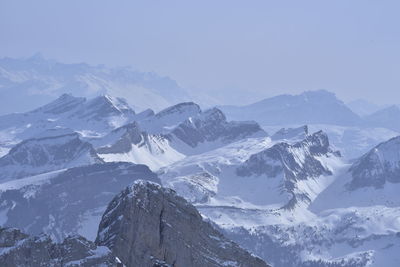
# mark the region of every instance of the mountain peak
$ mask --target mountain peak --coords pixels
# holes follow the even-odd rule
[[[108,206],[100,223],[96,244],[109,247],[125,266],[162,266],[155,264],[162,262],[164,266],[208,266],[212,267],[235,266],[251,266],[268,267],[263,261],[247,252],[215,230],[212,225],[204,221],[196,208],[170,189],[166,189],[155,183],[142,181],[136,181],[133,185],[128,187],[113,199]]]
[[[331,170],[324,164],[320,161],[320,157],[328,157],[332,154],[335,156],[340,156],[336,153],[332,153],[327,135],[324,132],[320,131],[309,135],[303,140],[294,144],[290,144],[282,142],[255,154],[251,155],[245,162],[236,169],[237,175],[244,177],[265,175],[270,178],[281,179],[280,183],[283,191],[291,196],[290,200],[285,203],[283,207],[288,209],[292,209],[300,202],[310,203],[311,199],[307,192],[297,187],[297,183],[302,180],[314,179],[323,175],[332,175]]]

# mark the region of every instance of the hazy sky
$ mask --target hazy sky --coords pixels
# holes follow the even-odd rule
[[[244,1],[226,0],[177,1],[169,0],[119,1],[87,0],[34,0],[0,0],[0,56],[23,57],[42,51],[44,56],[66,62],[86,62],[94,64],[104,63],[111,66],[132,65],[138,70],[153,71],[172,77],[185,87],[224,92],[231,90],[245,90],[255,96],[270,96],[282,93],[294,93],[306,90],[325,89],[336,92],[339,97],[346,100],[365,98],[377,103],[394,103],[400,94],[400,1],[370,0],[295,0],[291,1],[279,0]]]

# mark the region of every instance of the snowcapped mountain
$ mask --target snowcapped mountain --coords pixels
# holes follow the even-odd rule
[[[212,150],[234,142],[243,139],[254,137],[260,137],[269,135],[254,121],[248,121],[236,122],[232,121],[228,122],[224,114],[218,108],[214,108],[200,113],[196,116],[190,117],[181,123],[171,131],[168,137],[171,141],[173,146],[179,151],[187,155],[197,154]]]
[[[157,175],[150,171],[148,166],[117,162],[97,164],[60,170],[39,175],[11,181],[0,184],[1,213],[0,220],[2,225],[19,228],[30,234],[36,235],[42,233],[46,233],[54,239],[59,241],[71,234],[79,234],[91,240],[96,237],[97,226],[108,203],[121,190],[138,179],[144,179],[160,183]]]
[[[275,266],[335,266],[340,267],[395,266],[398,259],[395,251],[400,247],[400,242],[396,233],[400,231],[398,220],[400,209],[396,192],[398,188],[396,184],[391,183],[382,189],[372,187],[353,190],[348,187],[352,178],[349,165],[331,149],[326,134],[318,132],[312,135],[308,135],[300,142],[289,138],[283,142],[273,141],[269,137],[244,140],[200,155],[190,156],[159,171],[160,177],[165,186],[173,188],[181,195],[196,205],[202,215],[212,221],[230,238]],[[396,146],[390,145],[395,152]],[[384,198],[388,194],[393,196]]]
[[[350,110],[343,102],[336,98],[334,94],[324,90],[317,91],[308,91],[298,95],[282,95],[266,99],[256,103],[241,107],[237,106],[222,106],[221,110],[226,114],[229,119],[240,120],[255,120],[262,125],[277,125],[310,124],[330,124],[346,126],[350,126],[359,125],[362,121],[360,117]]]
[[[93,147],[88,143],[80,140],[79,135],[75,133],[66,135],[39,138],[37,139],[29,139],[20,143],[11,149],[8,154],[0,159],[0,166],[1,170],[0,177],[0,181],[5,181],[48,172],[56,170],[104,162],[96,153]]]
[[[8,142],[30,138],[42,133],[43,131],[64,128],[72,129],[84,136],[98,136],[127,123],[133,120],[135,113],[126,103],[123,99],[111,97],[107,95],[98,97],[88,100],[84,98],[75,97],[65,94],[54,101],[42,107],[26,113],[17,113],[8,115],[0,116],[0,134],[4,136],[3,140]]]
[[[63,93],[68,93],[79,96],[92,98],[99,95],[110,94],[114,96],[127,98],[129,104],[139,110],[143,110],[148,108],[161,109],[180,102],[189,101],[189,94],[173,80],[167,77],[162,77],[154,73],[150,73],[135,71],[129,67],[109,68],[102,66],[93,66],[85,64],[67,64],[45,59],[40,55],[36,55],[30,58],[22,59],[4,58],[0,59],[0,99],[9,99],[0,108],[0,114],[18,111],[26,111],[47,103]]]
[[[310,202],[316,192],[309,192],[320,176],[332,176],[329,164],[330,160],[335,162],[338,155],[330,149],[328,139],[324,133],[318,132],[301,141],[292,145],[285,143],[272,143],[269,137],[259,138],[253,138],[235,143],[208,153],[190,157],[164,168],[160,172],[160,178],[164,184],[175,189],[178,193],[195,202],[200,201],[212,202],[212,198],[228,198],[223,201],[232,201],[232,197],[235,196],[235,201],[248,202],[258,205],[272,205],[282,207],[292,208],[300,202]],[[269,191],[267,196],[262,192]]]
[[[292,209],[301,202],[311,202],[312,196],[301,186],[308,186],[308,180],[315,181],[318,177],[332,175],[332,172],[323,160],[325,157],[328,161],[331,157],[341,156],[336,152],[330,150],[328,137],[322,132],[318,132],[308,136],[302,141],[292,145],[285,143],[279,143],[267,149],[250,156],[250,158],[236,168],[236,174],[241,177],[264,176],[266,180],[267,178],[280,180],[277,185],[282,195],[288,195],[289,201],[284,204],[284,208]]]
[[[400,198],[397,192],[400,188],[399,172],[400,168],[399,164],[400,160],[399,150],[400,142],[400,137],[396,137],[380,144],[368,152],[346,168],[340,179],[337,179],[327,190],[320,194],[316,200],[312,205],[313,210],[319,211],[325,209],[353,207],[370,207],[381,206],[375,209],[379,210],[383,207],[394,208],[400,207]]]
[[[108,162],[117,161],[133,162],[139,164],[145,164],[154,170],[177,161],[185,157],[185,156],[171,147],[168,138],[162,135],[156,134],[151,134],[141,131],[140,126],[135,122],[128,124],[114,130],[102,138],[92,141],[96,148],[97,152],[102,159]]]
[[[146,164],[155,170],[181,159],[186,155],[190,155],[207,151],[217,148],[244,138],[267,135],[258,124],[251,122],[228,122],[222,112],[216,108],[203,112],[197,104],[191,102],[178,104],[155,114],[151,109],[136,114],[123,99],[113,97],[106,95],[88,99],[64,94],[55,101],[27,113],[5,115],[0,117],[0,144],[3,154],[7,153],[13,146],[22,140],[33,138],[41,138],[67,134],[79,133],[80,137],[94,145],[98,152],[105,161],[123,161],[141,164]]]

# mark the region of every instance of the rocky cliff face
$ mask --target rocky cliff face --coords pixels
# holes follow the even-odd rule
[[[44,235],[33,237],[27,235],[16,229],[10,228],[0,228],[0,266],[5,267],[30,267],[34,266],[41,267],[54,266],[52,267],[73,266],[83,266],[87,267],[92,266],[117,266],[114,258],[110,250],[106,247],[98,247],[93,243],[79,236],[72,236],[67,238],[61,243],[55,243],[51,241],[50,237]]]
[[[100,224],[96,244],[109,247],[125,266],[175,266],[179,267],[222,266],[249,266],[260,267],[267,266],[262,260],[250,254],[226,238],[205,221],[194,207],[170,189],[165,189],[154,183],[139,181],[127,188],[114,198],[109,205]]]

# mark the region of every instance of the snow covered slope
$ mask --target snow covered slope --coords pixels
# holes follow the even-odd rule
[[[108,162],[117,161],[131,162],[139,164],[144,164],[155,170],[161,167],[168,165],[185,157],[184,155],[178,152],[170,146],[168,138],[162,135],[155,134],[151,134],[141,131],[140,126],[135,122],[123,126],[114,130],[103,138],[91,141],[96,147],[97,152],[102,159]]]
[[[319,195],[315,202],[311,206],[313,210],[318,211],[326,209],[354,207],[367,207],[382,206],[394,208],[400,206],[400,197],[398,193],[400,189],[400,181],[399,176],[400,168],[399,164],[400,160],[400,137],[397,137],[380,144],[354,162],[352,165],[347,165],[346,170],[340,178],[335,181],[328,189]]]
[[[81,141],[77,133],[51,137],[46,137],[26,140],[11,149],[8,154],[0,159],[0,181],[10,180],[47,172],[51,171],[103,162],[101,158],[99,158],[94,149],[89,143]]]

